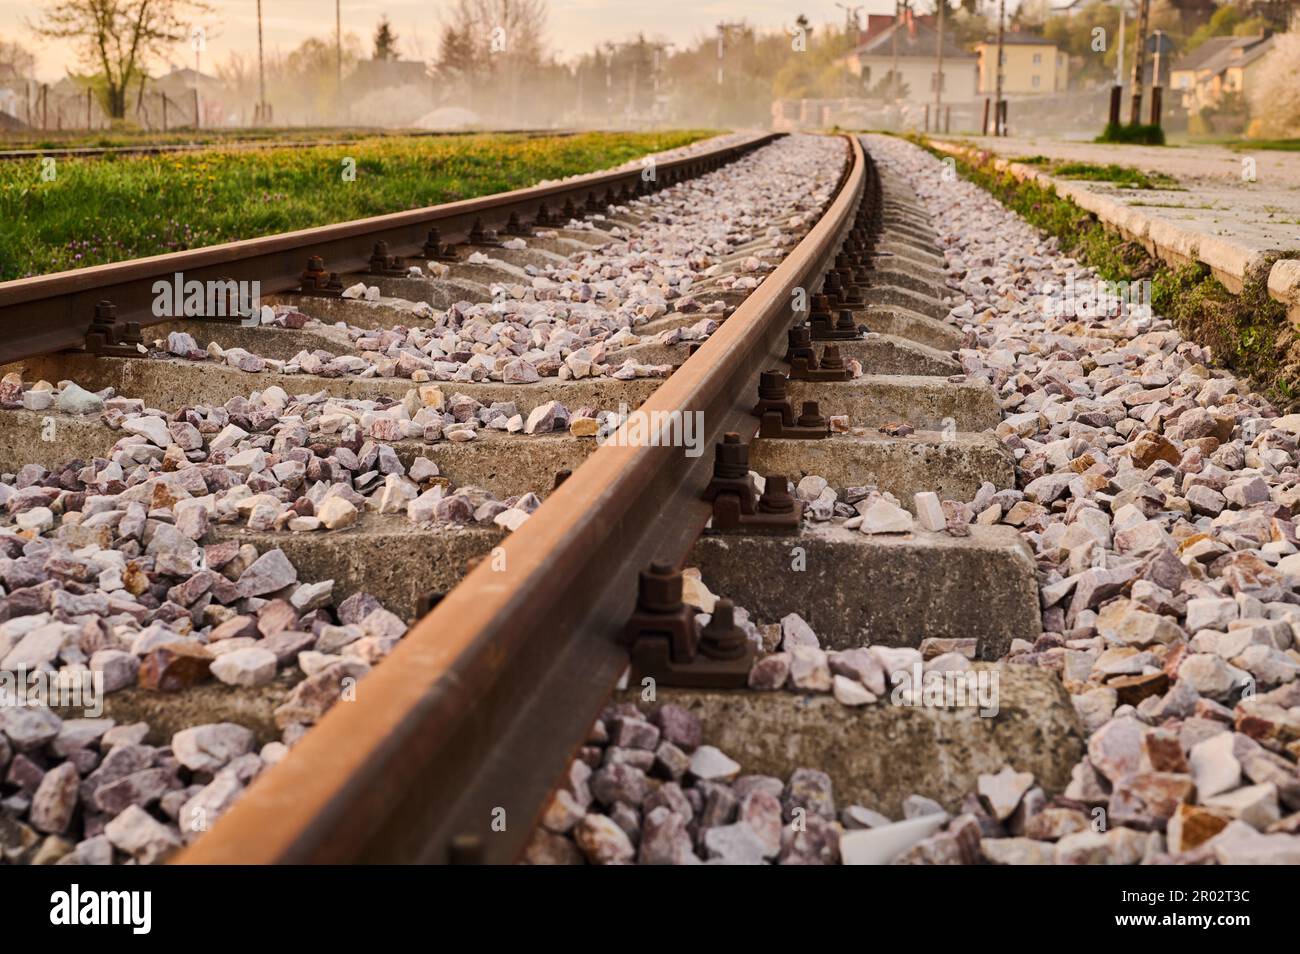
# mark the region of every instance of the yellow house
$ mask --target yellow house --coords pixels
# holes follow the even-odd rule
[[[1019,33],[1005,33],[1003,40],[1003,94],[1015,96],[1051,94],[1065,91],[1068,85],[1068,55],[1048,39]],[[997,47],[996,37],[990,37],[975,47],[979,57],[979,95],[993,96],[996,86],[996,73],[994,63]]]
[[[1254,73],[1273,47],[1273,41],[1270,35],[1211,37],[1195,50],[1174,63],[1171,72],[1171,87],[1182,95],[1184,106],[1193,111],[1217,105],[1228,93],[1244,93],[1249,88]]]

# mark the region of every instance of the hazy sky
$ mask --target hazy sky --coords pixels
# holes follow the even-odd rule
[[[719,21],[744,19],[759,27],[774,28],[793,21],[798,12],[805,12],[814,24],[843,19],[845,12],[829,0],[628,0],[550,0],[547,39],[551,47],[566,56],[587,51],[598,41],[624,39],[639,32],[684,44],[713,29]],[[375,26],[381,15],[387,13],[399,38],[399,49],[405,58],[430,58],[436,53],[440,11],[450,5],[444,0],[341,0],[342,30],[359,34],[368,52]],[[308,36],[334,35],[334,3],[329,0],[263,0],[264,41],[267,51],[287,52]],[[213,61],[220,62],[234,49],[256,56],[256,0],[209,0],[212,12],[200,20],[210,34],[202,63],[205,73]],[[38,75],[44,80],[57,80],[74,60],[70,46],[66,42],[44,41],[35,36],[27,26],[51,0],[0,0],[0,38],[19,40],[38,57]],[[894,0],[851,0],[873,13],[893,12]],[[189,66],[194,63],[187,42],[176,47],[172,60]],[[930,4],[921,0],[922,10]]]

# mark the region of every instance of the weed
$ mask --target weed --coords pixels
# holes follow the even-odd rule
[[[1094,141],[1100,143],[1111,143],[1165,146],[1165,136],[1163,130],[1159,125],[1149,124],[1131,123],[1127,125],[1108,123],[1102,133]]]
[[[1055,166],[1050,173],[1063,178],[1092,181],[1103,181],[1115,183],[1123,187],[1138,189],[1148,189],[1164,188],[1177,185],[1177,181],[1171,176],[1155,172],[1148,173],[1134,168],[1115,164],[1100,165],[1083,162],[1066,162]]]

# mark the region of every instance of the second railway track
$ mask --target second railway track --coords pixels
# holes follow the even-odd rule
[[[957,708],[884,704],[890,675],[922,669],[986,675],[1015,639],[1036,641],[1042,628],[1033,557],[1012,527],[972,525],[948,502],[1015,485],[1013,456],[991,433],[1002,418],[994,391],[962,376],[935,237],[904,183],[883,177],[855,138],[760,137],[638,171],[602,174],[537,190],[0,286],[5,359],[0,435],[7,597],[0,623],[0,660],[7,669],[104,673],[115,684],[100,720],[8,714],[22,749],[0,753],[16,788],[0,811],[7,857],[238,863],[520,861],[837,860],[842,825],[912,811],[919,791],[951,804],[1012,756],[1056,789],[1082,745],[1073,713],[1050,673],[1000,671],[1000,719]],[[148,307],[174,272],[199,282],[260,280],[274,307],[241,323],[158,317]]]

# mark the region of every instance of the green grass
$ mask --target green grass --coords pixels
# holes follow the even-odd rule
[[[1104,130],[1094,141],[1100,143],[1113,143],[1164,146],[1166,141],[1164,131],[1159,125],[1149,124],[1131,123],[1127,125],[1108,123]]]
[[[687,144],[709,134],[703,130],[651,133],[587,133],[567,136],[473,135],[366,139],[346,145],[197,152],[138,157],[112,157],[57,160],[54,181],[43,181],[39,159],[0,162],[0,281],[204,246],[448,202],[527,186],[542,180],[595,171],[651,152]],[[344,158],[356,160],[355,182],[343,179]]]
[[[1082,162],[1066,162],[1055,166],[1050,173],[1063,178],[1083,180],[1112,182],[1124,188],[1147,189],[1165,188],[1178,185],[1173,177],[1160,173],[1147,173],[1134,168],[1115,164],[1100,165]]]
[[[180,127],[166,132],[125,127],[99,131],[71,130],[13,130],[0,132],[0,150],[145,147],[165,145],[219,145],[239,143],[312,142],[317,143],[348,142],[366,139],[460,136],[464,133],[321,126],[317,127],[273,127],[206,129]]]
[[[1135,168],[1116,164],[1101,165],[1084,162],[1070,162],[1038,155],[1013,158],[1007,161],[1044,168],[1048,174],[1070,179],[1113,182],[1123,188],[1140,189],[1178,189],[1177,179],[1165,174],[1156,172],[1144,172]]]
[[[1232,144],[1232,148],[1245,151],[1254,150],[1300,151],[1300,138],[1283,139],[1241,140]]]
[[[1033,182],[1021,182],[1008,172],[999,172],[987,153],[979,164],[935,150],[922,137],[906,137],[941,159],[955,158],[958,173],[982,188],[1036,227],[1057,238],[1060,251],[1094,267],[1102,278],[1111,282],[1150,280],[1153,311],[1172,320],[1186,338],[1210,347],[1217,362],[1250,379],[1271,400],[1288,409],[1300,403],[1300,335],[1287,319],[1285,306],[1268,296],[1266,282],[1269,269],[1277,257],[1300,257],[1300,249],[1269,257],[1258,271],[1249,276],[1240,294],[1233,294],[1198,263],[1177,268],[1149,255],[1143,247],[1107,229],[1093,214]]]

